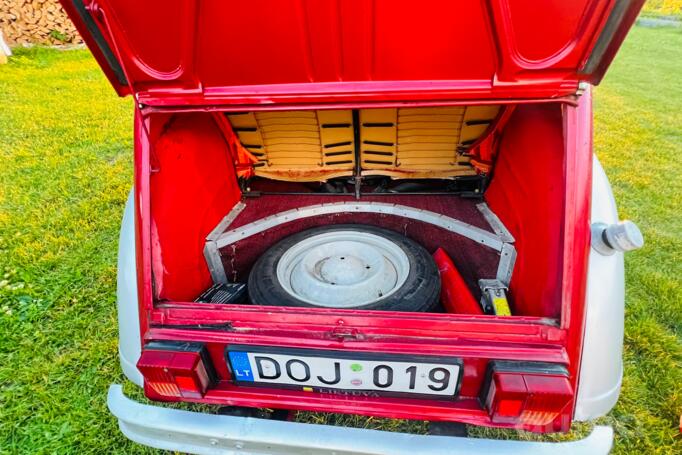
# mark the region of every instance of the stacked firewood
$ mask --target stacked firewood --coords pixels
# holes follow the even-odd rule
[[[19,44],[72,44],[81,43],[82,41],[75,28],[57,0],[0,0],[0,27],[8,44],[12,45]]]

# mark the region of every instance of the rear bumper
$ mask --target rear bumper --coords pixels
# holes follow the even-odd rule
[[[197,454],[301,454],[371,454],[412,455],[416,453],[425,454],[468,454],[472,453],[501,454],[517,453],[558,455],[607,454],[612,446],[613,433],[610,427],[596,426],[590,435],[581,440],[557,443],[497,440],[419,435],[321,425],[206,414],[172,409],[138,403],[124,396],[121,385],[111,385],[108,395],[108,408],[118,418],[121,431],[131,440],[146,445],[162,449]]]

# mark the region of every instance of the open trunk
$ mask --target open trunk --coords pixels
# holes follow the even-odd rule
[[[394,417],[460,421],[484,425],[513,426],[542,431],[566,430],[569,424],[573,398],[560,412],[523,423],[492,419],[481,395],[494,360],[516,360],[541,365],[563,365],[574,389],[580,330],[571,330],[582,318],[585,264],[589,235],[586,204],[591,158],[589,146],[590,122],[589,95],[583,95],[578,106],[560,102],[506,105],[409,108],[409,114],[426,121],[402,125],[401,109],[302,111],[195,112],[153,113],[137,121],[141,145],[137,168],[141,186],[138,191],[142,211],[150,210],[149,225],[142,218],[142,266],[139,279],[149,284],[142,289],[144,339],[205,342],[218,380],[199,401],[257,406],[347,412]],[[412,239],[432,253],[441,247],[452,259],[476,301],[481,297],[480,279],[498,279],[505,282],[511,315],[451,313],[440,308],[428,313],[325,308],[200,303],[193,301],[215,282],[246,282],[255,261],[280,239],[315,226],[351,223],[380,226]],[[460,358],[463,370],[455,402],[416,400],[365,393],[348,402],[348,392],[328,388],[311,393],[294,390],[243,387],[225,361],[226,348],[237,345],[428,355]],[[285,119],[283,146],[274,147],[272,135],[260,120]],[[327,140],[323,120],[333,118],[335,136]],[[146,395],[159,400],[175,399],[146,386]],[[380,140],[367,135],[368,123],[381,132]],[[299,150],[301,138],[312,138],[310,148]],[[318,122],[315,126],[297,127],[295,121]],[[371,154],[379,141],[386,155]],[[340,147],[343,159],[325,152]],[[478,112],[468,126],[466,112]],[[410,153],[419,153],[420,160],[410,161]],[[362,118],[377,118],[381,121],[363,123]]]
[[[354,223],[381,226],[410,237],[432,253],[441,247],[453,260],[476,299],[481,298],[480,279],[499,279],[509,286],[509,301],[513,316],[532,316],[558,320],[561,314],[560,282],[565,148],[563,137],[562,108],[558,103],[518,106],[477,106],[311,111],[189,113],[152,117],[153,146],[151,187],[152,241],[155,298],[159,301],[193,301],[214,282],[245,282],[256,259],[283,237],[315,226]]]

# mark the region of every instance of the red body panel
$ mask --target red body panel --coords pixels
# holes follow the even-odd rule
[[[217,0],[191,1],[78,0],[91,14],[90,18],[79,16],[71,0],[61,0],[120,94],[134,92],[140,102],[150,105],[194,105],[411,100],[498,99],[556,98],[574,93],[580,80],[598,83],[644,1],[591,0],[534,2],[530,0],[492,0],[456,3],[448,0],[427,0],[416,4],[408,1],[378,0],[277,1],[257,0],[246,2]],[[129,88],[116,81],[98,45],[84,23],[91,19],[114,53],[126,77]]]

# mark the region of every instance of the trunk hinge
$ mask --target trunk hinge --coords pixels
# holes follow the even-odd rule
[[[590,87],[590,83],[585,81],[581,81],[578,85],[578,88],[576,92],[576,96],[579,97],[583,95],[589,88]]]

